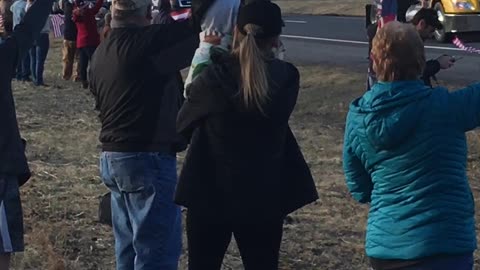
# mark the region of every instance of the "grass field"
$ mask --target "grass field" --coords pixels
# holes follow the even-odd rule
[[[273,0],[281,7],[284,14],[298,14],[321,15],[338,15],[361,16],[365,16],[365,5],[373,2],[370,0],[345,0],[341,1],[333,0]]]
[[[56,42],[49,55],[46,82],[52,86],[45,88],[33,88],[28,84],[14,83],[14,91],[22,133],[29,142],[28,155],[34,175],[30,182],[22,189],[26,227],[26,252],[14,258],[14,270],[93,270],[114,269],[113,241],[111,229],[97,223],[98,197],[106,192],[98,173],[99,144],[97,139],[99,127],[91,95],[76,84],[60,80],[61,62],[59,46]],[[363,250],[364,231],[367,208],[356,203],[351,199],[345,186],[341,166],[341,153],[345,114],[350,100],[362,94],[365,75],[330,67],[302,67],[301,71],[302,77],[302,89],[291,124],[313,172],[321,199],[318,203],[307,207],[293,214],[285,224],[285,233],[281,253],[281,270],[330,270],[367,269],[367,262]],[[470,132],[470,173],[474,195],[478,198],[480,189],[479,180],[480,141],[476,134]],[[242,269],[240,257],[233,245],[225,259],[225,269]],[[180,269],[186,269],[186,259],[184,254]]]

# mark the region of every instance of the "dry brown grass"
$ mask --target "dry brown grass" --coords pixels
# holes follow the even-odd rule
[[[366,0],[346,0],[342,1],[332,0],[273,0],[281,7],[284,14],[297,14],[320,15],[328,15],[326,14],[357,16],[365,16],[365,5],[373,2],[372,1]]]
[[[29,140],[28,154],[34,177],[22,190],[24,205],[27,249],[25,253],[14,257],[14,269],[19,270],[33,269],[38,270],[91,270],[114,269],[113,240],[110,228],[97,223],[98,197],[106,191],[98,175],[97,161],[99,152],[97,139],[99,127],[93,107],[93,101],[88,92],[80,89],[78,85],[59,80],[60,62],[60,52],[57,41],[49,56],[46,80],[52,87],[37,90],[26,84],[15,84],[15,94],[22,133]],[[344,121],[349,101],[362,93],[365,75],[341,69],[317,67],[305,67],[301,69],[302,79],[302,90],[291,123],[315,177],[321,200],[293,214],[286,223],[281,255],[281,270],[334,270],[367,269],[367,260],[364,255],[363,244],[367,207],[355,203],[350,197],[345,186],[341,166],[341,155]],[[475,197],[479,196],[478,168],[480,157],[480,141],[475,133],[470,133],[470,174]],[[233,244],[225,258],[224,269],[242,269],[240,257]],[[184,254],[180,269],[186,269],[186,258]]]

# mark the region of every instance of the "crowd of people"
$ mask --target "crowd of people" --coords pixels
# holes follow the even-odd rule
[[[194,0],[187,20],[172,20],[168,1],[159,1],[160,9],[152,9],[152,0],[112,0],[101,32],[95,19],[103,4],[103,0],[94,3],[78,0],[62,2],[65,21],[63,79],[70,80],[78,75],[83,87],[88,88],[94,97],[101,125],[100,138],[102,145],[100,172],[104,184],[110,189],[116,264],[118,270],[177,270],[182,248],[182,224],[181,205],[187,209],[186,224],[188,251],[188,269],[193,270],[221,270],[223,258],[233,236],[236,241],[246,270],[278,270],[284,222],[287,215],[317,200],[318,194],[313,177],[288,122],[295,107],[300,86],[300,73],[294,65],[282,60],[280,35],[284,26],[280,8],[269,0]],[[480,126],[480,83],[454,92],[431,85],[430,78],[442,68],[450,68],[454,63],[454,57],[446,56],[426,62],[424,42],[440,24],[433,10],[421,9],[411,23],[391,22],[380,28],[369,29],[372,44],[368,91],[351,103],[346,121],[343,161],[347,187],[356,201],[370,204],[365,248],[373,270],[473,270],[473,253],[477,247],[473,198],[466,175],[467,147],[465,132]],[[23,225],[19,189],[30,177],[25,148],[17,123],[11,83],[14,77],[25,80],[32,76],[35,84],[41,86],[47,43],[42,41],[53,0],[39,0],[20,3],[16,1],[12,18],[2,17],[0,21],[0,207],[0,270],[9,269],[10,254],[24,250]],[[177,174],[177,153],[188,150],[179,178]],[[179,72],[188,66],[190,71],[185,83]],[[74,71],[73,64],[78,55],[80,67]],[[35,63],[28,76],[27,61]]]

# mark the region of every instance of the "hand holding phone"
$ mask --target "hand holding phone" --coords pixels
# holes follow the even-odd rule
[[[437,59],[438,63],[439,62],[441,70],[442,69],[447,69],[452,68],[455,62],[456,61],[454,57],[447,55],[443,55],[438,58]]]

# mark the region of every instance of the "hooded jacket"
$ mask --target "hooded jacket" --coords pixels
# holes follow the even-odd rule
[[[294,211],[319,199],[312,176],[288,123],[289,118],[295,106],[299,88],[299,73],[293,65],[279,60],[271,60],[266,63],[270,80],[270,100],[264,107],[264,114],[256,110],[246,110],[239,93],[240,66],[237,60],[228,53],[213,53],[212,58],[213,64],[205,69],[191,85],[190,93],[179,114],[177,121],[177,132],[192,140],[182,169],[177,188],[176,202],[204,215],[222,215],[232,220],[242,222],[253,220],[281,218]]]
[[[466,174],[467,158],[467,146],[465,132],[480,126],[480,84],[476,84],[464,89],[451,93],[445,88],[429,89],[421,80],[389,83],[379,82],[373,88],[351,104],[347,119],[345,135],[343,158],[347,186],[355,199],[362,203],[370,203],[366,240],[366,251],[368,256],[377,259],[389,259],[412,260],[438,255],[451,255],[472,253],[477,247],[476,240],[473,198]]]

